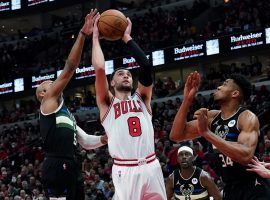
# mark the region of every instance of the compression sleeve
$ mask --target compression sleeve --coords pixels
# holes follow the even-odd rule
[[[76,126],[77,128],[77,140],[80,145],[85,149],[88,150],[97,148],[102,146],[105,145],[101,143],[101,136],[99,136],[89,135],[78,126]]]
[[[152,75],[152,68],[150,63],[142,49],[139,46],[134,40],[129,40],[127,43],[128,46],[132,54],[132,55],[136,60],[140,66],[139,71],[139,76],[138,80],[143,86],[147,87],[151,86],[153,82]]]

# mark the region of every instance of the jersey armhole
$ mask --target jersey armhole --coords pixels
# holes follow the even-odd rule
[[[152,118],[152,113],[146,105],[139,93],[138,93],[136,90],[135,95],[139,96],[138,97],[142,102],[144,104],[147,111],[150,115]]]
[[[115,97],[114,95],[111,100],[110,104],[105,114],[101,119],[100,117],[101,124],[104,122],[107,116],[108,115],[111,108],[113,104]]]

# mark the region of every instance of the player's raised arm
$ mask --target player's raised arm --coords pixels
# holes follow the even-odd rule
[[[200,75],[199,73],[195,71],[189,75],[185,84],[184,93],[184,98],[182,103],[175,117],[172,128],[170,134],[170,138],[172,141],[179,142],[184,140],[188,140],[193,139],[200,136],[199,135],[197,129],[197,124],[196,120],[190,121],[191,122],[186,122],[187,114],[191,105],[192,105],[194,99],[198,89],[200,82]]]
[[[72,77],[81,60],[81,56],[85,39],[85,37],[91,35],[93,31],[93,27],[94,21],[97,15],[96,14],[97,11],[92,9],[90,13],[85,17],[85,22],[82,28],[79,33],[77,38],[75,42],[67,59],[63,70],[59,77],[52,83],[52,88],[46,94],[46,98],[49,98],[54,97],[58,98],[61,93],[68,83]]]
[[[92,34],[93,28],[93,23],[96,17],[96,10],[92,9],[90,13],[85,17],[85,22],[82,28],[79,33],[77,38],[72,48],[67,60],[64,68],[62,72],[58,78],[54,81],[45,81],[40,84],[36,90],[36,98],[40,101],[41,105],[40,109],[46,114],[54,112],[58,107],[61,101],[59,98],[61,96],[62,92],[70,80],[79,64],[85,39],[86,36]]]
[[[108,107],[110,103],[110,99],[112,98],[112,94],[109,91],[109,87],[105,71],[105,62],[104,55],[101,48],[99,39],[100,39],[99,31],[97,25],[100,15],[98,14],[94,24],[93,35],[92,56],[92,64],[94,67],[96,76],[95,83],[96,94],[97,104],[100,109],[101,109],[101,107],[101,106]],[[103,111],[101,110],[101,114]]]
[[[149,109],[151,108],[150,103],[152,95],[153,84],[152,75],[152,70],[151,65],[145,54],[141,48],[139,46],[132,38],[130,34],[131,34],[132,24],[129,18],[127,18],[128,22],[128,25],[122,39],[127,45],[129,48],[132,55],[136,60],[140,66],[139,71],[140,69],[139,75],[138,82],[139,80],[137,91],[140,95]]]

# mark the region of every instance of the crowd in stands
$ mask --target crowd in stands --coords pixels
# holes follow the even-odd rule
[[[270,80],[270,66],[262,66],[262,64],[257,57],[251,57],[250,63],[242,63],[237,66],[235,62],[229,65],[221,64],[218,69],[209,67],[207,74],[202,77],[202,83],[200,87],[201,90],[211,90],[217,88],[218,85],[231,74],[235,73],[239,73],[249,77],[252,81],[256,76],[258,80]],[[20,103],[14,104],[12,108],[6,108],[3,104],[0,110],[0,124],[12,123],[31,119],[37,117],[37,111],[40,105],[33,99],[28,100],[21,100]],[[155,85],[153,95],[154,99],[171,96],[178,95],[182,93],[183,85],[178,80],[174,80],[170,77],[165,76],[165,77],[155,79]],[[72,112],[77,112],[75,111],[84,108],[86,109],[96,107],[96,103],[95,96],[89,90],[85,95],[83,100],[77,97],[73,99],[66,97],[65,100],[69,106]]]
[[[145,51],[149,51],[160,48],[165,48],[172,45],[187,43],[205,39],[229,34],[241,31],[248,31],[257,29],[268,26],[270,21],[269,6],[269,0],[260,0],[256,1],[246,0],[232,0],[229,4],[211,8],[207,1],[201,0],[196,0],[191,8],[184,6],[176,6],[171,10],[167,10],[161,7],[156,10],[149,9],[144,14],[140,15],[134,14],[130,16],[133,23],[133,35],[135,39],[142,47]],[[2,42],[0,45],[0,66],[6,66],[0,68],[0,73],[5,75],[1,77],[1,82],[10,80],[13,77],[24,74],[35,73],[45,73],[62,68],[65,60],[74,41],[74,39],[80,27],[83,20],[79,19],[74,16],[68,16],[63,20],[55,19],[51,29],[45,31],[34,28],[30,33],[24,33],[19,32],[19,40],[16,42]],[[107,59],[127,55],[127,50],[121,41],[113,42],[103,41],[104,52]],[[90,45],[86,45],[83,55],[81,65],[90,65]],[[194,20],[207,9],[211,9],[208,19],[208,23],[204,25],[203,21],[194,22]],[[86,43],[90,44],[90,38]],[[31,36],[38,34],[35,38]],[[26,40],[24,36],[28,36]]]
[[[15,125],[8,127],[3,127],[0,131],[0,166],[1,170],[0,179],[0,199],[44,199],[44,193],[42,189],[41,180],[42,175],[40,171],[42,164],[43,155],[42,144],[39,133],[39,126],[24,122],[22,125]],[[80,157],[81,161],[85,187],[85,199],[91,200],[98,199],[102,200],[111,199],[114,193],[114,189],[111,177],[111,170],[113,161],[109,154],[106,146],[95,150],[87,151],[79,147]],[[152,106],[154,131],[156,154],[160,161],[165,179],[177,166],[177,152],[179,144],[172,143],[169,139],[169,135],[174,117],[181,103],[180,97],[172,97],[168,100],[157,103],[155,101]],[[222,182],[219,178],[215,163],[216,162],[210,150],[207,142],[203,139],[197,139],[187,143],[193,147],[196,154],[196,165],[207,171],[216,182],[221,190],[222,188]],[[260,120],[264,118],[265,111],[270,110],[270,91],[264,86],[253,90],[253,93],[245,106],[258,115]],[[270,160],[270,125],[268,121],[261,123],[261,140],[259,144],[259,157],[268,163]],[[83,120],[78,117],[75,112],[78,125],[90,134],[100,135],[104,134],[103,130],[97,115],[89,115]],[[199,93],[189,113],[188,118],[191,119],[194,112],[201,107],[206,107],[210,109],[216,109],[217,105],[214,103],[212,94],[209,98]]]
[[[231,74],[240,74],[244,75],[254,81],[259,81],[270,80],[270,66],[263,66],[259,60],[257,56],[252,56],[249,63],[243,63],[236,65],[236,63],[226,64],[220,64],[217,68],[209,67],[205,72],[205,76],[202,77],[202,83],[200,87],[201,90],[212,90],[218,88],[216,87]],[[28,120],[34,118],[38,116],[39,103],[31,98],[30,100],[23,100],[18,104],[14,104],[12,108],[7,109],[3,104],[0,110],[0,123],[12,123],[20,121]],[[178,95],[182,93],[183,87],[184,85],[177,80],[173,80],[171,76],[165,76],[162,78],[157,78],[155,82],[153,94],[153,99],[155,99],[172,96]],[[68,106],[73,113],[81,109],[87,109],[91,108],[96,107],[96,100],[94,95],[91,91],[87,91],[83,99],[76,97],[75,98],[65,97],[65,101]]]
[[[155,12],[150,9],[145,15],[131,17],[134,25],[133,34],[140,45],[146,50],[161,48],[178,43],[186,43],[215,36],[219,36],[235,32],[256,29],[267,26],[270,21],[269,0],[250,1],[232,0],[232,3],[226,6],[211,8],[220,11],[226,11],[223,15],[210,22],[201,30],[192,24],[192,20],[209,7],[205,2],[198,0],[190,10],[184,7],[179,7],[169,12],[160,8]],[[4,126],[0,129],[0,200],[18,200],[22,199],[33,200],[45,200],[44,193],[42,186],[42,177],[41,170],[44,154],[39,132],[39,125],[25,122],[26,120],[35,118],[39,106],[37,102],[33,100],[22,101],[19,107],[15,104],[11,110],[4,107],[0,108],[0,124],[24,122],[20,125]],[[71,38],[58,32],[49,36],[45,34],[35,40],[25,39],[11,44],[5,43],[0,45],[0,66],[1,81],[8,80],[11,76],[31,71],[46,73],[62,67],[73,42]],[[114,193],[114,189],[111,177],[111,170],[113,161],[108,152],[107,146],[95,150],[87,151],[78,146],[84,179],[85,191],[85,200],[104,200],[111,199]],[[165,179],[177,166],[177,152],[179,145],[169,141],[169,135],[174,117],[181,103],[181,98],[171,96],[169,100],[153,103],[152,108],[156,154],[160,161]],[[270,125],[265,114],[270,112],[270,90],[263,86],[258,88],[253,87],[253,92],[245,106],[257,114],[261,123],[261,139],[259,143],[258,156],[266,162],[270,162]],[[229,74],[236,73],[243,74],[251,79],[255,76],[266,74],[265,80],[270,80],[270,69],[266,72],[258,59],[254,58],[249,63],[243,63],[238,67],[234,62],[229,66],[221,65],[219,70],[212,68],[204,75],[202,80],[201,91],[215,89]],[[88,91],[83,105],[78,98],[72,99],[66,99],[66,103],[75,115],[78,125],[90,134],[100,135],[105,134],[99,122],[98,116],[94,114],[88,115],[83,119],[76,115],[76,110],[82,107],[90,108],[95,106],[95,96]],[[187,142],[194,148],[196,156],[196,165],[207,171],[222,190],[223,185],[215,165],[216,161],[213,157],[208,144],[203,138]],[[154,97],[159,98],[166,97],[181,93],[183,84],[177,83],[170,77],[166,77],[155,80]],[[213,96],[207,97],[199,93],[188,116],[191,120],[194,112],[201,107],[205,107],[216,110],[217,106],[213,100]],[[106,58],[125,55],[127,51],[123,48],[115,48],[120,42],[111,43],[104,41]],[[55,26],[63,26],[68,29],[78,25],[76,19],[67,20],[70,25],[55,21]],[[82,64],[86,65],[90,63],[89,54],[89,45],[84,52]],[[152,4],[160,1],[148,1]],[[78,31],[79,26],[74,29]]]

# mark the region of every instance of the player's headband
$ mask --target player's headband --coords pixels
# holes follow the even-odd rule
[[[178,149],[178,154],[183,151],[185,151],[190,152],[193,156],[193,150],[189,147],[187,146],[183,146]]]

